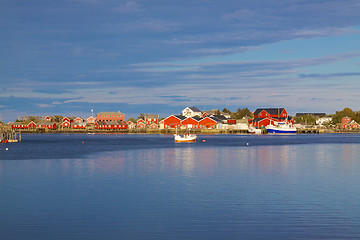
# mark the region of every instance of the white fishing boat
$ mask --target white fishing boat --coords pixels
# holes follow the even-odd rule
[[[298,131],[297,130],[294,125],[290,125],[285,122],[280,122],[274,125],[271,124],[265,127],[266,128],[268,133],[281,133],[279,134],[286,133],[290,133],[294,134]]]
[[[177,133],[177,130],[175,135],[174,133],[174,138],[175,142],[195,142],[197,138],[198,137],[194,134],[189,134],[191,133],[187,131],[185,134],[181,135]]]

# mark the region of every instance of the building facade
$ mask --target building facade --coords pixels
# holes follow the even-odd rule
[[[119,111],[117,112],[99,112],[96,116],[96,121],[98,122],[115,121],[125,121],[125,115]]]

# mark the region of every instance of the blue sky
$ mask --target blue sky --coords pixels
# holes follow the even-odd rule
[[[161,117],[179,113],[187,106],[196,106],[202,110],[217,108],[221,110],[225,107],[233,111],[239,108],[247,107],[252,111],[259,107],[285,107],[290,114],[298,112],[320,112],[333,113],[346,107],[360,111],[360,2],[356,0],[325,1],[321,0],[275,0],[271,1],[241,0],[185,0],[179,1],[157,0],[136,0],[132,1],[110,0],[17,0],[0,0],[0,113],[4,122],[15,121],[18,115],[50,115],[89,116],[93,108],[95,113],[102,111],[122,111],[127,117],[137,117],[141,113],[159,113]]]

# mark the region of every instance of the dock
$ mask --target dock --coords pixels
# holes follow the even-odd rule
[[[21,134],[14,131],[4,131],[0,132],[0,143],[8,143],[17,142],[21,142]]]

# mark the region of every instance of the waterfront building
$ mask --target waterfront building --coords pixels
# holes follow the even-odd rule
[[[137,128],[142,129],[146,128],[146,124],[144,119],[140,118],[139,118],[136,123],[137,127]]]
[[[89,116],[91,117],[87,118],[86,122],[88,126],[89,125],[94,125],[95,123],[95,118],[93,116]]]
[[[125,121],[125,115],[119,111],[117,112],[99,112],[96,116],[96,121],[98,122],[115,121]]]
[[[71,124],[71,128],[74,129],[85,129],[87,128],[87,124],[84,122],[73,122],[75,123]]]
[[[280,122],[285,122],[289,124],[294,124],[294,119],[288,116],[288,114],[285,108],[259,108],[253,113],[254,117],[251,121],[250,119],[249,122],[253,127],[261,128],[259,127],[265,127],[271,124],[273,125]]]
[[[95,123],[94,128],[97,130],[123,130],[128,129],[128,126],[126,122],[122,121],[99,121]]]
[[[316,119],[316,124],[321,125],[328,123],[330,123],[332,121],[332,117],[322,117],[318,119]]]
[[[154,123],[157,124],[159,123],[159,115],[157,114],[145,114],[144,118],[146,125],[150,125]]]
[[[342,125],[343,124],[347,124],[351,122],[351,117],[345,116],[347,117],[343,117],[341,120]]]
[[[44,122],[41,122],[37,123],[36,128],[39,129],[45,129],[56,130],[57,128],[57,124],[54,122],[42,121]]]
[[[186,108],[182,110],[182,116],[189,117],[196,117],[194,116],[202,117],[202,113],[198,108],[193,106],[194,107],[186,107]]]
[[[181,125],[181,121],[185,119],[186,119],[186,117],[179,115],[172,115],[162,120],[161,126],[162,124],[164,129],[176,128]]]
[[[199,122],[200,118],[198,117],[188,117],[186,118],[182,120],[181,120],[180,124],[182,128],[190,129],[192,128],[196,128],[194,129],[200,128],[200,126]]]
[[[77,117],[72,121],[76,123],[80,123],[84,122],[84,119],[80,117]]]

